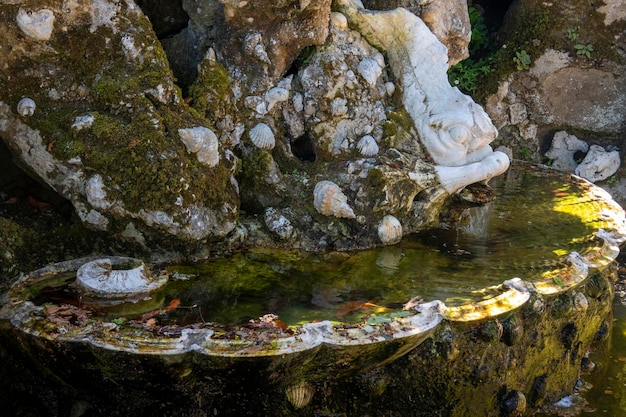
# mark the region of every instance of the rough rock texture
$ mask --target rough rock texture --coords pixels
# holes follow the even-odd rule
[[[212,244],[231,251],[234,244],[299,246],[311,250],[334,248],[350,249],[382,244],[377,227],[385,215],[395,216],[406,234],[437,224],[445,199],[471,183],[485,180],[506,170],[508,158],[488,147],[496,132],[479,105],[447,83],[448,49],[408,10],[376,12],[383,16],[403,15],[401,20],[380,21],[382,38],[396,31],[403,41],[381,45],[370,32],[362,34],[348,27],[346,16],[330,12],[330,1],[241,2],[221,0],[186,0],[163,9],[153,0],[139,2],[99,1],[42,4],[31,10],[12,4],[0,5],[0,20],[6,64],[0,69],[0,134],[18,162],[33,175],[70,201],[83,223],[120,239],[131,239],[153,251],[189,251],[200,258]],[[345,208],[320,211],[313,206],[316,183],[331,181]],[[169,67],[169,59],[183,78],[184,97]],[[144,13],[168,22],[151,25]],[[166,55],[152,28],[165,39]],[[412,108],[423,97],[426,106]],[[183,29],[184,11],[189,19]],[[427,63],[437,63],[435,72]]]
[[[610,151],[608,152],[600,146],[596,145],[592,145],[584,159],[576,168],[575,173],[580,176],[587,179],[592,182],[604,180],[608,178],[616,172],[620,166],[620,156],[618,151]]]
[[[553,136],[552,143],[550,150],[545,155],[552,160],[551,166],[556,169],[572,173],[576,168],[578,164],[575,160],[575,156],[576,152],[586,153],[589,149],[589,146],[586,142],[582,141],[573,135],[569,135],[566,131],[559,131]]]
[[[502,44],[511,49],[511,56],[523,50],[529,54],[531,61],[529,68],[516,71],[500,81],[498,91],[487,99],[486,109],[501,133],[496,143],[506,145],[514,149],[514,157],[545,162],[542,156],[550,147],[555,132],[565,130],[591,145],[622,150],[626,136],[626,79],[624,75],[626,54],[623,47],[626,41],[626,22],[623,2],[606,0],[594,5],[584,1],[573,1],[565,5],[534,0],[521,0],[514,3],[508,12],[500,36]],[[616,183],[605,186],[616,191],[613,195],[622,203],[626,202],[618,191],[619,187]]]
[[[267,80],[271,81],[283,76],[304,47],[322,44],[327,36],[331,0],[313,1],[288,0],[270,1],[253,1],[219,0],[224,8],[225,21],[223,27],[219,25],[215,35],[220,41],[215,43],[216,50],[233,73],[236,68],[251,91],[257,91],[267,86]]]
[[[222,238],[233,229],[238,213],[238,197],[232,174],[236,161],[221,156],[220,164],[208,169],[186,150],[178,135],[178,129],[205,126],[206,121],[197,117],[182,101],[162,50],[141,10],[132,2],[71,2],[60,6],[48,5],[55,18],[49,39],[23,32],[17,23],[18,6],[9,4],[0,5],[0,30],[3,34],[3,65],[0,69],[0,135],[21,165],[72,203],[82,220],[93,227],[117,235],[131,226],[153,238],[167,236],[193,241],[209,238]],[[29,116],[18,115],[16,106],[23,96],[34,100],[37,109]],[[222,146],[218,152],[224,155],[225,150]]]

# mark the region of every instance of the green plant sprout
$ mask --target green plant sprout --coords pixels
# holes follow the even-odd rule
[[[573,46],[577,51],[577,55],[583,55],[587,57],[587,58],[591,58],[591,54],[594,50],[592,45],[590,44],[585,45],[583,44],[577,44]]]
[[[471,40],[469,46],[469,58],[462,61],[449,69],[448,74],[451,85],[455,86],[467,93],[473,94],[477,93],[482,78],[495,70],[491,66],[492,42],[491,35],[482,15],[479,10],[473,7],[468,8],[471,29]]]
[[[527,52],[525,50],[521,50],[516,52],[516,56],[512,59],[516,63],[517,69],[517,70],[521,71],[522,70],[528,70],[531,63],[531,59]]]
[[[580,35],[578,31],[579,31],[580,27],[578,26],[577,26],[573,28],[569,28],[565,31],[567,32],[566,36],[569,40],[574,41],[576,41],[579,37]]]

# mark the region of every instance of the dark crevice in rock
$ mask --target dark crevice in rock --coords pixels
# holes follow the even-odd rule
[[[4,208],[15,205],[20,207],[25,206],[43,213],[53,211],[69,216],[74,212],[70,202],[65,199],[54,191],[48,186],[37,181],[21,168],[13,162],[11,152],[1,139],[0,142],[0,204],[6,205]]]
[[[159,0],[136,0],[137,4],[152,23],[153,28],[158,38],[163,39],[179,33],[188,26],[189,21],[189,17],[183,8],[182,4],[182,0],[171,0],[167,1]]]
[[[159,0],[136,0],[138,5],[150,21],[157,37],[160,41],[166,54],[172,71],[182,92],[186,97],[189,86],[197,79],[197,65],[204,53],[204,49],[199,47],[202,43],[198,41],[196,34],[190,28],[190,17],[183,7],[182,0],[165,1]]]
[[[512,4],[515,0],[470,0],[467,4],[482,9],[486,25],[493,30],[496,31],[503,25],[504,17]]]
[[[316,156],[313,144],[310,137],[306,134],[301,137],[297,139],[291,141],[291,148],[292,152],[299,160],[309,162],[313,162],[316,160]]]

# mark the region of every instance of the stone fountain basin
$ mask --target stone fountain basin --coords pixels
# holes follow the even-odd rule
[[[429,293],[420,286],[419,294],[408,292],[400,304],[381,295],[382,311],[364,311],[348,320],[328,319],[284,322],[271,311],[245,324],[212,322],[210,317],[194,323],[167,321],[166,316],[183,305],[171,306],[175,293],[153,292],[125,303],[132,306],[127,318],[119,300],[90,303],[87,297],[76,305],[36,298],[45,289],[72,278],[77,270],[94,258],[79,259],[51,265],[24,276],[1,298],[0,320],[2,333],[37,356],[59,349],[76,353],[87,358],[77,368],[101,366],[102,356],[116,373],[129,364],[145,373],[159,361],[170,372],[190,375],[196,369],[214,373],[219,380],[233,376],[232,366],[253,370],[257,382],[268,386],[260,391],[268,398],[280,393],[281,400],[266,400],[287,409],[313,407],[311,399],[327,381],[370,377],[379,371],[386,383],[404,384],[388,370],[402,361],[444,367],[456,363],[450,370],[439,369],[441,378],[459,378],[458,371],[474,386],[480,385],[498,407],[528,400],[528,407],[538,408],[571,391],[578,374],[579,362],[601,333],[607,331],[611,295],[611,266],[626,235],[624,212],[603,190],[577,177],[536,166],[521,165],[506,175],[496,187],[498,198],[506,201],[506,194],[517,195],[531,183],[543,182],[544,194],[536,189],[527,190],[528,214],[533,219],[511,224],[511,217],[523,217],[521,213],[492,206],[494,224],[480,226],[484,230],[510,225],[523,235],[519,224],[534,223],[527,233],[545,229],[540,211],[532,197],[538,195],[553,212],[566,213],[570,222],[583,224],[582,234],[555,241],[554,255],[541,262],[522,263],[514,268],[502,267],[487,270],[495,276],[484,282],[472,276],[472,269],[459,272],[480,284],[469,292],[462,282],[459,287],[472,294],[462,298],[456,291],[445,298],[413,302],[416,295]],[[451,254],[465,257],[469,244],[458,240],[433,243],[448,261]],[[187,274],[190,265],[176,265],[152,271],[159,280]],[[566,371],[558,377],[547,379],[546,367],[565,356],[569,358]],[[505,367],[495,370],[493,360],[501,360],[504,351],[508,357],[519,356],[510,369],[522,368],[514,379]],[[463,228],[472,236],[486,237],[474,229],[485,213],[478,211]],[[401,288],[405,278],[401,273],[386,279]],[[419,392],[415,384],[429,385],[413,371],[411,387]],[[409,257],[415,242],[397,246]],[[320,403],[342,408],[331,395]],[[522,341],[525,327],[528,335],[534,327],[533,341]],[[536,339],[557,344],[556,350],[537,343]],[[488,255],[508,260],[509,251]],[[529,247],[534,256],[549,249]],[[374,397],[390,395],[381,386]],[[487,257],[478,257],[468,264],[482,264]],[[100,313],[105,308],[115,308],[113,315]],[[479,356],[476,350],[486,343],[487,348]],[[129,259],[110,257],[122,265]],[[208,279],[201,274],[189,281]],[[460,408],[469,399],[458,398]],[[200,377],[193,377],[194,384],[202,384]],[[423,376],[433,377],[432,371],[423,371]],[[408,270],[420,275],[411,263]],[[549,358],[535,359],[536,352]],[[491,348],[494,357],[484,357]],[[434,273],[421,261],[429,275]],[[544,222],[555,222],[548,215]],[[539,373],[535,361],[541,362]],[[57,368],[52,373],[65,373]]]

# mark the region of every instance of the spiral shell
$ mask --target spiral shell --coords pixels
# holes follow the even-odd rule
[[[17,111],[19,115],[26,117],[31,116],[35,113],[36,106],[35,102],[31,98],[25,97],[18,102],[17,107]]]
[[[276,103],[287,101],[289,97],[289,92],[286,88],[278,87],[274,87],[267,91],[265,95],[265,100],[267,103],[266,107],[268,112],[274,107]]]
[[[385,215],[378,225],[378,235],[381,241],[385,245],[389,245],[394,244],[399,242],[402,238],[403,233],[402,226],[398,219],[391,215]]]
[[[299,409],[306,407],[311,401],[315,393],[315,389],[308,383],[304,382],[290,387],[286,391],[286,395],[288,400],[294,408]]]
[[[370,87],[374,87],[378,79],[382,73],[382,68],[379,64],[376,59],[368,58],[364,58],[359,64],[357,68],[358,72],[364,79]]]
[[[378,145],[374,138],[370,135],[364,135],[357,144],[357,148],[362,155],[367,157],[376,155],[379,151]]]
[[[347,202],[347,198],[340,188],[333,182],[324,180],[317,183],[314,190],[314,205],[317,211],[322,214],[328,216],[333,216],[341,218],[354,218],[356,217],[352,209]]]
[[[265,149],[270,150],[274,148],[275,144],[275,139],[274,134],[271,129],[267,124],[263,123],[259,123],[249,131],[249,136],[251,140],[254,145],[261,149]]]
[[[99,259],[85,263],[78,269],[76,282],[81,291],[96,297],[107,299],[124,298],[134,294],[145,293],[158,289],[167,282],[167,277],[154,277],[147,270],[143,262],[135,258],[119,257],[113,257]]]
[[[217,137],[213,131],[203,126],[193,128],[179,129],[178,132],[181,140],[185,145],[188,152],[196,154],[198,161],[210,167],[216,166],[219,162],[219,152],[218,148],[219,142]]]

